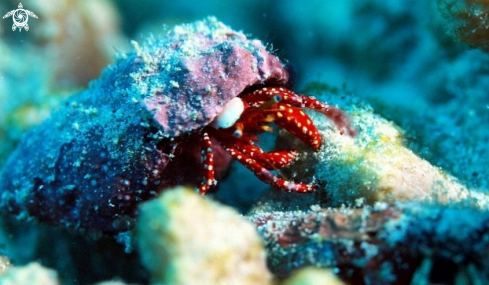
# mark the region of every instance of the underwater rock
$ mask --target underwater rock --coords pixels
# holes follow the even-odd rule
[[[272,272],[278,276],[289,276],[294,270],[307,266],[330,268],[343,279],[353,284],[452,284],[457,280],[462,280],[469,284],[486,284],[489,280],[489,212],[472,209],[454,208],[438,205],[432,205],[415,202],[399,202],[394,204],[378,203],[373,207],[367,206],[357,209],[345,208],[327,209],[316,206],[307,211],[269,212],[257,212],[249,217],[258,227],[260,233],[266,242],[268,264]]]
[[[232,209],[197,195],[191,189],[177,188],[165,191],[159,198],[140,204],[140,213],[136,226],[136,241],[143,263],[151,273],[153,283],[160,284],[271,284],[271,276],[266,266],[264,249],[254,226]]]
[[[75,231],[61,227],[56,227],[33,221],[20,221],[12,217],[1,217],[0,219],[0,251],[12,261],[12,266],[19,267],[34,261],[41,262],[43,266],[47,267],[58,272],[58,277],[64,285],[92,284],[105,280],[123,280],[130,284],[146,284],[150,274],[143,268],[136,253],[128,251],[124,244],[111,236],[94,236],[86,232]]]
[[[202,21],[175,27],[163,37],[151,37],[142,45],[133,42],[136,51],[121,55],[116,63],[106,68],[99,79],[91,83],[88,89],[69,98],[47,121],[27,134],[10,157],[0,175],[0,207],[21,218],[33,216],[44,222],[108,233],[127,231],[132,227],[138,203],[154,197],[162,190],[173,185],[182,184],[198,185],[201,174],[199,142],[192,135],[211,122],[229,100],[239,95],[244,89],[253,85],[270,84],[287,85],[288,74],[277,57],[270,54],[259,40],[247,40],[244,34],[232,30],[211,17]],[[218,144],[214,144],[214,168],[217,179],[223,176],[231,159]]]
[[[4,275],[0,276],[0,285],[30,285],[34,284],[51,285],[57,285],[61,284],[58,278],[57,272],[53,270],[44,267],[38,263],[34,262],[24,266],[14,267],[10,268]]]
[[[415,154],[404,145],[402,131],[392,123],[369,111],[359,109],[350,117],[358,130],[358,135],[355,140],[348,140],[343,136],[339,136],[324,124],[321,129],[326,141],[325,146],[317,153],[313,155],[319,163],[314,165],[316,178],[326,182],[328,190],[337,204],[350,202],[354,199],[361,198],[370,203],[377,201],[416,201],[435,202],[444,204],[465,203],[481,208],[487,208],[489,204],[489,197],[468,189],[454,178]]]

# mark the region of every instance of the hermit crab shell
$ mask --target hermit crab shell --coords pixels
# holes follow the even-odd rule
[[[225,104],[249,87],[256,85],[286,85],[289,79],[287,71],[276,57],[270,54],[259,40],[247,40],[244,34],[232,30],[214,18],[208,18],[203,21],[177,26],[161,37],[150,37],[144,44],[133,43],[135,51],[120,56],[116,63],[105,69],[99,79],[91,82],[88,89],[70,98],[45,122],[28,133],[6,163],[0,176],[0,208],[21,217],[35,217],[45,222],[109,233],[115,233],[131,229],[138,203],[156,196],[164,188],[177,184],[195,184],[199,177],[199,153],[195,146],[195,135],[221,112]],[[219,160],[219,149],[214,157]],[[228,166],[224,161],[221,168]]]
[[[209,124],[217,114],[221,112],[224,104],[241,93],[247,87],[262,84],[285,85],[288,80],[288,74],[278,59],[270,54],[259,40],[248,40],[243,34],[232,30],[212,17],[202,22],[177,27],[165,38],[153,39],[145,46],[137,49],[135,61],[144,61],[144,66],[130,76],[138,83],[136,90],[147,109],[153,112],[154,118],[159,124],[165,136],[175,137],[187,132],[197,129]]]

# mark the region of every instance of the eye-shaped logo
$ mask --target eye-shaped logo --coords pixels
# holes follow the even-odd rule
[[[23,5],[21,3],[18,5],[18,9],[14,10],[11,11],[4,15],[3,18],[4,19],[8,17],[12,16],[13,20],[12,32],[13,31],[15,31],[17,27],[18,28],[20,32],[23,27],[27,32],[29,29],[29,27],[27,23],[28,21],[29,16],[33,17],[37,19],[39,17],[32,12],[28,10],[23,9]]]

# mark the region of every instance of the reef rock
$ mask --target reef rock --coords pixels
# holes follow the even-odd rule
[[[346,208],[326,209],[316,206],[307,211],[296,211],[256,212],[250,218],[257,226],[266,243],[268,262],[271,271],[278,276],[287,276],[299,268],[311,266],[331,269],[343,279],[354,284],[453,284],[457,280],[465,282],[459,284],[487,284],[489,280],[489,258],[487,253],[489,246],[489,213],[473,209],[453,208],[416,202],[401,202],[393,204],[378,203],[373,207],[367,206],[357,209]]]

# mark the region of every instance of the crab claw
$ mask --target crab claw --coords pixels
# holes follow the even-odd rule
[[[290,133],[304,142],[311,146],[315,150],[319,148],[321,144],[321,137],[317,129],[312,122],[309,116],[300,109],[299,108],[288,105],[281,103],[277,103],[277,110],[275,114],[276,118],[274,122],[279,126],[285,129]]]
[[[283,168],[289,165],[295,158],[298,152],[294,150],[279,150],[275,151],[265,152],[259,147],[253,144],[244,144],[241,142],[237,141],[232,143],[223,143],[229,149],[234,149],[238,150],[247,156],[254,160],[268,170],[275,170]]]
[[[290,192],[305,193],[312,192],[319,187],[315,184],[297,183],[292,181],[288,181],[277,177],[255,160],[246,155],[235,148],[228,147],[224,146],[224,149],[234,158],[250,170],[255,173],[258,178],[264,182],[269,184],[276,188],[282,189]]]
[[[351,136],[355,136],[355,130],[351,127],[348,119],[343,111],[319,101],[312,97],[298,95],[284,88],[272,88],[264,87],[253,92],[244,94],[228,102],[224,107],[222,113],[218,115],[211,125],[205,128],[203,139],[201,143],[203,170],[203,180],[199,187],[199,193],[206,193],[215,183],[212,162],[213,156],[209,136],[214,137],[231,156],[253,172],[261,180],[275,187],[286,191],[303,193],[314,191],[318,186],[314,184],[298,183],[277,177],[271,171],[283,168],[291,164],[298,153],[294,150],[282,150],[266,152],[255,144],[258,140],[258,135],[272,129],[268,124],[275,123],[316,150],[321,146],[321,136],[310,118],[301,108],[307,108],[320,112],[325,115],[335,123],[341,133],[346,133]]]
[[[352,137],[356,136],[356,131],[352,128],[349,120],[346,114],[341,110],[318,100],[313,97],[300,95],[296,94],[293,92],[284,88],[262,88],[242,96],[242,99],[249,104],[260,104],[260,102],[264,102],[272,100],[278,96],[280,97],[279,104],[289,107],[306,108],[314,110],[323,114],[331,120],[335,124],[342,134],[346,133],[348,135]]]

